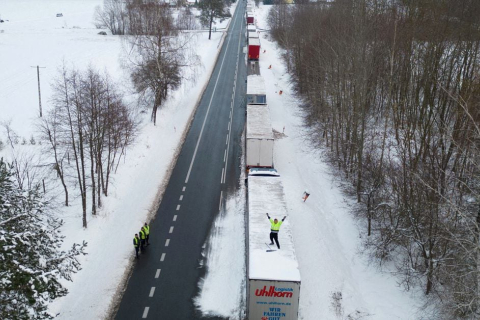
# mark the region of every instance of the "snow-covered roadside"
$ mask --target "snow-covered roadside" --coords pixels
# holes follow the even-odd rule
[[[260,72],[265,79],[268,103],[270,107],[273,129],[286,135],[278,134],[274,149],[274,154],[276,168],[283,178],[286,198],[302,280],[300,303],[300,318],[307,320],[312,319],[360,318],[371,319],[415,319],[420,303],[415,301],[414,293],[406,293],[397,284],[394,276],[379,272],[374,265],[369,265],[366,257],[358,253],[361,247],[361,233],[350,211],[351,201],[342,194],[337,178],[332,173],[327,164],[320,159],[318,151],[312,150],[305,138],[306,132],[302,127],[301,111],[289,83],[289,77],[280,58],[280,52],[276,44],[270,41],[267,33],[261,33],[261,45]],[[261,6],[256,11],[259,28],[267,29],[266,20],[270,6]],[[305,204],[301,199],[304,189],[308,189],[311,194]]]
[[[214,316],[237,320],[243,319],[245,308],[245,254],[245,234],[243,229],[245,216],[245,185],[241,183],[239,189],[227,199],[225,204],[215,220],[204,250],[204,266],[206,273],[199,283],[200,293],[194,300],[195,306],[206,316]]]

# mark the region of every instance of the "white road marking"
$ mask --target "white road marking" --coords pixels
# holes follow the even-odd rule
[[[159,278],[161,271],[161,269],[157,269],[155,276],[155,278]]]
[[[223,160],[225,163],[226,159],[226,151],[225,149],[224,156],[224,160]]]
[[[172,232],[173,234],[174,227],[175,226],[171,226],[169,230],[170,235]]]
[[[183,195],[181,195],[179,199],[179,201],[182,201],[183,199]]]
[[[177,219],[177,215],[174,215],[173,217],[173,221],[176,221]]]
[[[221,209],[222,205],[223,191],[221,191],[220,199],[219,208],[219,212]]]
[[[144,318],[147,318],[148,315],[149,307],[145,307],[142,317],[142,318],[146,319]]]
[[[224,168],[222,168],[221,182],[222,184],[223,180],[224,172]]]
[[[188,183],[189,178],[198,149],[203,133],[204,129],[208,116],[213,99],[218,83],[220,76],[221,75],[224,63],[228,50],[228,49],[232,36],[230,36],[228,40],[227,45],[225,49],[224,54],[217,77],[211,96],[211,97],[206,113],[202,126],[197,142],[191,162],[186,178],[185,183]],[[236,18],[234,24],[234,26],[237,22]],[[237,55],[238,57],[238,52]]]
[[[228,144],[229,136],[229,134],[227,134],[226,139],[226,144]]]
[[[178,211],[180,209],[180,205],[177,205],[176,210]]]
[[[182,191],[183,193],[186,189],[185,185],[182,189]]]
[[[166,239],[165,246],[168,247],[169,245],[170,239]]]
[[[164,261],[166,254],[167,253],[162,253],[160,260],[162,263]]]
[[[155,291],[155,287],[151,287],[151,288],[150,292],[149,297],[153,297]]]

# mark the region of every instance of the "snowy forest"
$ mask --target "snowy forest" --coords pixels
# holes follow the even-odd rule
[[[282,54],[305,112],[305,125],[309,126],[313,143],[326,151],[330,162],[349,181],[345,190],[358,200],[355,212],[364,227],[366,250],[379,265],[393,265],[400,283],[407,290],[414,288],[422,290],[429,305],[428,312],[435,318],[477,318],[480,313],[480,149],[480,94],[479,61],[480,31],[479,26],[480,2],[471,0],[410,1],[364,0],[339,0],[329,3],[311,3],[304,1],[298,6],[277,5],[271,10],[268,20],[274,38],[283,50]]]

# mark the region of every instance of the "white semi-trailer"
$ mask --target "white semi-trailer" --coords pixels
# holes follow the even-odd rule
[[[265,82],[263,77],[259,75],[251,75],[247,77],[247,104],[265,104],[267,103],[266,99],[266,95]]]
[[[301,281],[298,265],[295,254],[289,217],[282,224],[278,236],[281,250],[274,246],[269,246],[270,223],[266,216],[266,212],[273,218],[281,219],[287,215],[287,211],[281,178],[277,175],[275,169],[252,169],[249,174],[247,200],[248,204],[247,227],[247,319],[291,320],[298,319],[298,311]]]
[[[246,136],[246,164],[247,168],[258,167],[273,168],[273,155],[274,135],[273,135],[268,105],[247,105]]]
[[[259,34],[255,31],[248,31],[248,40],[256,38],[258,39],[259,38]]]

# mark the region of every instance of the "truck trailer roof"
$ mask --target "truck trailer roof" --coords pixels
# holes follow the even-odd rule
[[[247,105],[247,122],[246,139],[274,139],[271,123],[269,110],[267,105]]]
[[[301,280],[295,253],[290,222],[288,216],[281,226],[278,237],[281,249],[267,253],[269,239],[270,227],[270,223],[265,213],[269,213],[272,219],[276,218],[280,220],[287,215],[287,210],[281,177],[272,176],[249,175],[248,180],[248,226],[249,258],[248,273],[249,279],[266,280],[287,281],[300,282]],[[277,249],[275,245],[269,247],[273,250]]]
[[[260,75],[251,75],[247,77],[247,95],[266,95],[265,83],[264,78]]]
[[[249,39],[249,46],[255,45],[256,46],[260,46],[260,42],[259,38],[251,38],[253,39]]]

